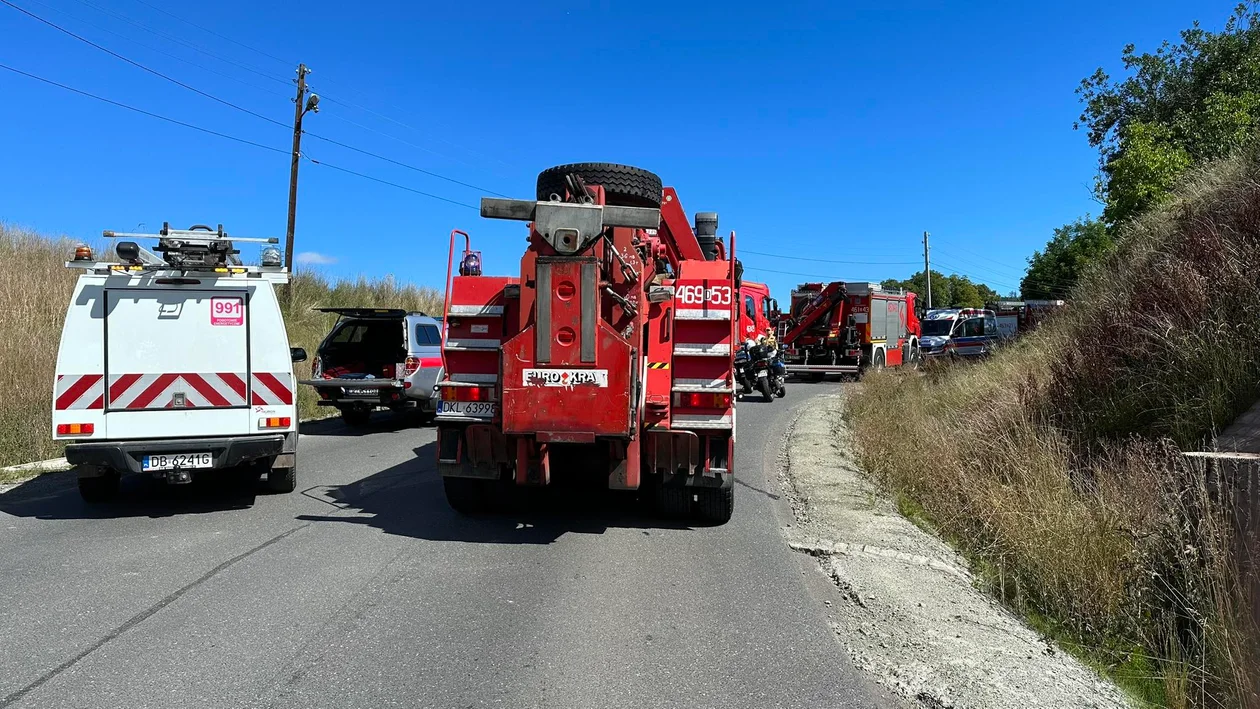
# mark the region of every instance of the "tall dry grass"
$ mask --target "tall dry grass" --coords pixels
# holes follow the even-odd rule
[[[64,267],[76,243],[61,237],[51,237],[0,222],[0,262],[8,266],[0,271],[0,466],[60,456],[61,446],[51,439],[51,401],[57,351],[63,320],[78,272]],[[436,289],[399,283],[394,277],[332,281],[315,272],[298,272],[293,279],[292,305],[282,297],[281,302],[291,345],[305,347],[312,357],[320,341],[333,325],[337,316],[313,311],[313,307],[392,307],[436,313],[441,309],[441,293]],[[316,397],[310,387],[299,387],[298,405],[301,417],[317,417],[330,411],[316,406]],[[309,364],[296,364],[294,370],[299,379],[309,377]]]
[[[1260,154],[1253,150],[1208,167],[1189,180],[1172,203],[1133,224],[1122,237],[1118,252],[1085,278],[1069,311],[989,361],[911,377],[890,372],[870,377],[851,398],[848,412],[865,468],[915,506],[975,559],[996,593],[1066,645],[1098,663],[1145,701],[1170,706],[1260,707],[1260,598],[1256,598],[1255,516],[1260,514],[1260,490],[1180,455],[1210,445],[1213,435],[1260,396]]]
[[[60,446],[52,441],[51,404],[57,352],[61,328],[77,274],[63,265],[72,256],[74,243],[64,238],[43,236],[22,228],[0,222],[0,275],[0,466],[49,458],[60,454]]]

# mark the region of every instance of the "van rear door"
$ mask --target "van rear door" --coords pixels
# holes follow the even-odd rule
[[[221,436],[250,434],[249,386],[250,379],[248,290],[233,288],[105,288],[105,410],[109,439]]]

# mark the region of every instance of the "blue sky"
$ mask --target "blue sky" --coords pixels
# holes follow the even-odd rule
[[[1073,90],[1098,65],[1114,71],[1126,42],[1148,50],[1196,20],[1219,29],[1235,0],[1029,3],[858,2],[478,2],[274,3],[231,0],[200,4],[166,0],[10,0],[16,4],[150,68],[284,124],[292,121],[291,80],[298,60],[313,68],[310,83],[323,98],[320,113],[307,117],[307,130],[479,188],[471,189],[306,137],[307,156],[471,206],[488,191],[531,199],[536,172],[553,164],[594,159],[650,168],[676,187],[687,211],[719,211],[721,233],[735,229],[748,278],[766,281],[781,299],[801,280],[903,278],[921,268],[921,232],[931,231],[934,268],[968,275],[1005,293],[1017,285],[1028,255],[1045,243],[1053,228],[1100,207],[1089,193],[1097,156],[1071,124],[1081,111]],[[181,128],[0,70],[4,170],[0,168],[0,220],[87,239],[107,229],[219,223],[240,236],[284,236],[289,156]],[[385,275],[438,286],[444,277],[449,229],[469,230],[491,273],[516,273],[525,235],[523,224],[482,220],[474,210],[303,162],[295,249],[331,275]],[[287,152],[292,132],[178,87],[0,5],[0,63],[122,102]]]

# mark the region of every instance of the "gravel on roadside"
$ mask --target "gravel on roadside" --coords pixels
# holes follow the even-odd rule
[[[852,455],[843,415],[843,394],[816,398],[818,405],[804,412],[792,423],[784,442],[781,481],[791,500],[795,522],[786,532],[791,549],[815,556],[821,569],[839,588],[844,600],[829,609],[833,628],[858,667],[913,706],[998,708],[1047,707],[1129,707],[1124,692],[1042,637],[976,585],[965,560],[941,540],[899,515],[894,504],[862,475]]]

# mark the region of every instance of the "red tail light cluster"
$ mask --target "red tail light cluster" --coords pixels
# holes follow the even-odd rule
[[[58,435],[90,435],[94,434],[94,423],[71,423],[69,424],[57,424],[56,431]]]
[[[421,361],[419,358],[412,356],[408,356],[405,361],[405,375],[409,377],[415,373],[421,366]]]
[[[441,389],[441,398],[445,401],[471,401],[475,402],[490,401],[493,399],[493,388],[489,387],[463,386],[443,386]]]
[[[311,368],[311,376],[316,377],[320,376],[322,372],[322,362],[320,357],[318,355],[312,359]]]
[[[731,395],[727,393],[721,393],[717,394],[697,392],[689,392],[687,393],[675,393],[674,398],[674,405],[679,407],[694,408],[707,408],[722,409],[729,408],[731,404]]]
[[[291,417],[265,417],[259,419],[259,428],[288,428],[291,424]]]

